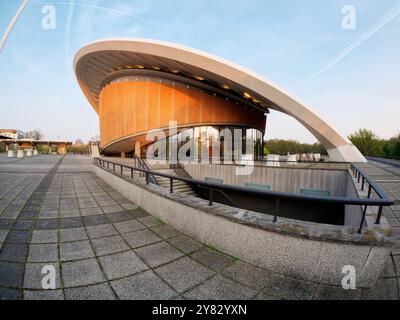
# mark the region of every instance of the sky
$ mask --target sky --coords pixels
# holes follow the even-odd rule
[[[202,50],[232,61],[252,70],[282,87],[308,105],[345,137],[360,128],[368,128],[384,139],[400,133],[400,0],[328,0],[141,0],[31,0],[17,22],[0,56],[0,128],[13,128],[25,131],[39,128],[48,139],[73,140],[79,139],[88,140],[99,132],[98,117],[89,104],[78,86],[72,66],[75,53],[84,45],[95,40],[116,37],[148,38],[173,42]],[[292,139],[312,143],[317,140],[295,120],[286,115],[272,111],[268,119],[266,138]],[[0,0],[0,36],[1,38],[23,0]],[[44,29],[41,22],[45,16],[42,11],[44,5],[54,5],[56,15],[55,29]],[[343,22],[356,22],[349,27],[343,28]],[[343,11],[350,5],[351,11]]]

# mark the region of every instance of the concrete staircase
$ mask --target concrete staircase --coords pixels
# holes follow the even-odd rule
[[[173,190],[174,192],[192,196],[196,196],[195,192],[193,190],[190,185],[185,182],[181,181],[174,180],[173,185]],[[156,178],[160,186],[166,188],[170,189],[170,180],[171,179],[158,176]],[[177,176],[175,170],[171,169],[166,169],[162,170],[156,170],[156,171],[164,174],[173,175]]]
[[[97,145],[93,145],[91,144],[89,149],[90,155],[93,158],[101,157],[100,156],[99,146]]]

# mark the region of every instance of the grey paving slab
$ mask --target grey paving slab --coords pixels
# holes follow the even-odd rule
[[[137,219],[146,226],[149,227],[153,227],[158,226],[164,224],[162,221],[152,216],[148,216],[150,215],[143,217]]]
[[[62,263],[62,276],[65,288],[83,286],[101,283],[106,281],[104,276],[96,259],[86,259],[72,262],[68,262]]]
[[[184,254],[176,249],[166,242],[162,242],[154,244],[148,246],[136,249],[137,254],[151,267],[156,267],[167,263],[177,259],[183,256]]]
[[[60,210],[60,217],[62,218],[79,217],[81,215],[79,210],[77,209],[71,209],[67,210]]]
[[[13,230],[31,230],[33,228],[35,221],[33,220],[17,220],[13,226]]]
[[[245,300],[254,298],[257,294],[257,291],[254,290],[237,283],[221,275],[217,275],[191,290],[190,290],[183,295],[185,298],[193,300]]]
[[[101,265],[108,280],[112,280],[132,275],[150,268],[131,250],[128,251],[122,252],[114,254],[101,257],[99,259]]]
[[[262,291],[269,296],[274,296],[286,300],[308,300],[312,299],[317,289],[317,284],[287,277],[276,274],[271,273],[268,278],[267,284]]]
[[[149,214],[140,208],[136,208],[138,209],[128,210],[127,212],[130,216],[137,219],[142,218],[149,216],[150,216]]]
[[[104,224],[108,224],[109,222],[109,221],[105,215],[92,215],[90,216],[83,216],[83,221],[86,227],[87,226],[94,226]]]
[[[31,239],[32,231],[28,230],[13,230],[12,228],[8,234],[8,235],[5,242],[16,243],[22,244],[25,243],[29,243]]]
[[[83,259],[91,258],[95,256],[95,254],[89,241],[87,240],[83,240],[85,241],[68,242],[62,243],[60,245],[60,257],[61,261],[67,261]]]
[[[204,245],[201,243],[185,235],[181,234],[168,240],[169,243],[180,250],[187,254],[189,254],[204,248]]]
[[[125,242],[121,236],[117,235],[115,236],[105,237],[96,239],[92,239],[91,241],[95,251],[96,255],[99,256],[115,253],[127,250],[129,249],[128,245]]]
[[[24,300],[36,300],[43,301],[41,300],[51,301],[64,300],[64,295],[62,290],[24,290],[23,294],[24,296]]]
[[[28,244],[21,244],[7,243],[8,242],[4,243],[0,252],[0,261],[19,262],[25,262],[28,254],[29,246]]]
[[[120,203],[120,205],[126,210],[130,210],[139,208],[138,207],[138,206],[132,203],[128,202],[129,203]]]
[[[119,280],[111,281],[111,285],[116,293],[119,299],[128,300],[164,300],[171,299],[178,294],[173,290],[154,273],[154,272],[150,270]]]
[[[28,262],[54,262],[58,261],[58,249],[57,244],[30,244],[29,249]]]
[[[361,293],[361,300],[399,300],[398,285],[398,279],[379,279],[374,287],[370,289],[363,289]]]
[[[0,285],[0,300],[21,300],[22,298],[22,290],[19,289],[2,287]]]
[[[129,233],[125,234],[122,234],[123,238],[127,241],[132,248],[136,248],[146,246],[163,240],[160,237],[150,230],[148,229],[144,229],[146,230],[142,230]]]
[[[152,231],[156,233],[161,237],[164,239],[168,239],[181,234],[179,231],[166,224],[161,224],[163,225],[156,226],[151,228]]]
[[[120,222],[126,222],[131,219],[130,215],[125,212],[116,212],[118,213],[114,213],[106,214],[106,215],[109,220],[110,221],[115,223]]]
[[[54,219],[59,217],[59,212],[55,210],[51,211],[41,211],[38,216],[38,219]]]
[[[341,287],[337,287],[324,285],[319,285],[314,297],[315,300],[360,300],[361,298],[361,289],[350,290],[346,290]]]
[[[60,236],[60,242],[64,242],[77,241],[89,239],[86,233],[85,228],[82,227],[80,228],[61,229],[59,230]]]
[[[147,228],[141,223],[136,220],[130,220],[128,221],[118,222],[114,223],[114,227],[118,230],[119,233],[127,233],[145,229]]]
[[[115,295],[113,291],[108,283],[101,284],[84,287],[74,288],[65,289],[65,295],[67,300],[112,300],[116,299]]]
[[[0,230],[0,242],[4,242],[9,232],[9,230]]]
[[[61,218],[60,221],[60,228],[63,229],[74,228],[83,227],[83,222],[81,217],[79,216],[77,217],[71,217]]]
[[[183,258],[160,267],[155,270],[158,275],[165,281],[175,290],[180,293],[181,293],[203,282],[215,274],[215,272],[210,269],[203,266],[194,260],[188,257]]]
[[[14,224],[14,220],[8,219],[0,219],[0,230],[7,230],[11,229],[12,225]]]
[[[93,207],[89,208],[81,208],[81,215],[84,216],[98,215],[103,214],[103,211],[98,207]]]
[[[125,210],[120,206],[117,204],[118,205],[106,206],[102,206],[101,209],[102,209],[104,213],[112,213],[121,212]]]
[[[58,219],[42,219],[37,221],[34,228],[38,230],[54,229],[58,229],[59,225],[59,223]]]
[[[24,265],[19,263],[1,262],[0,263],[0,287],[12,287],[17,288],[22,286],[22,284],[24,273]]]
[[[34,230],[32,234],[32,236],[31,243],[35,244],[44,243],[57,243],[58,241],[58,230]]]
[[[229,266],[235,262],[235,259],[231,257],[214,250],[207,248],[205,248],[192,254],[191,255],[193,258],[202,264],[208,267],[217,271],[221,271]]]
[[[110,224],[101,224],[103,225],[90,226],[86,228],[87,233],[90,238],[92,239],[99,238],[107,236],[116,235],[118,234],[117,230]]]
[[[263,289],[270,281],[270,272],[266,270],[262,269],[240,261],[236,261],[236,262],[228,267],[223,271],[223,275],[242,284],[246,285],[254,289],[259,290]]]

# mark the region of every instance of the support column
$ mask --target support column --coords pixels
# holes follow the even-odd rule
[[[140,141],[136,141],[135,144],[135,153],[136,157],[139,157],[140,159],[141,155],[141,146]]]
[[[126,153],[125,152],[121,152],[120,158],[121,157],[122,158],[126,158]]]

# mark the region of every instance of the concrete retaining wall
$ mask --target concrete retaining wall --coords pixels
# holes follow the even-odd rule
[[[210,207],[205,200],[178,194],[171,194],[166,190],[158,186],[145,184],[139,180],[132,182],[122,177],[117,176],[101,168],[95,167],[96,174],[119,192],[154,216],[159,218],[184,233],[204,243],[215,247],[219,250],[242,260],[278,273],[316,282],[340,286],[343,275],[342,270],[343,266],[350,265],[354,266],[357,272],[357,287],[371,287],[378,278],[384,268],[389,257],[391,241],[385,236],[369,229],[365,235],[359,235],[351,228],[315,224],[306,222],[300,222],[288,219],[279,218],[278,223],[273,223],[271,216],[233,208],[217,204]]]
[[[326,190],[331,191],[332,196],[346,196],[347,186],[347,170],[336,170],[306,169],[266,167],[252,167],[253,171],[248,175],[240,175],[236,174],[236,170],[240,169],[240,166],[200,164],[184,164],[183,167],[194,179],[202,180],[206,177],[211,177],[223,180],[227,184],[243,186],[247,183],[270,185],[273,191],[288,192],[298,193],[301,188],[310,189]]]

